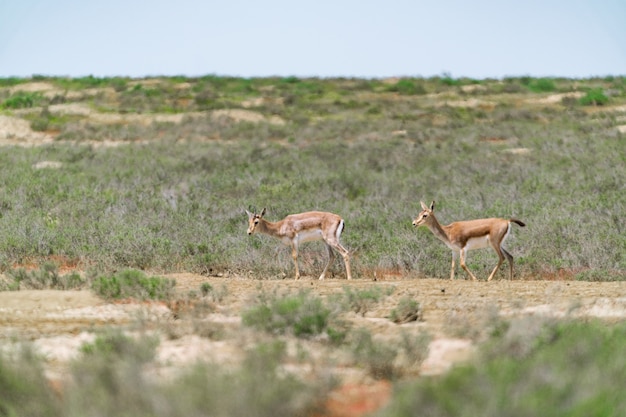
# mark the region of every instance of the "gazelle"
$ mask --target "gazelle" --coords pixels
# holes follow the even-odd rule
[[[260,214],[250,212],[246,210],[249,220],[248,234],[261,233],[278,238],[284,243],[291,246],[292,256],[295,266],[295,279],[299,280],[300,276],[298,261],[299,244],[310,241],[324,240],[327,248],[329,261],[318,279],[324,280],[328,269],[335,258],[333,248],[339,252],[344,260],[348,280],[351,279],[349,252],[346,248],[342,246],[339,240],[344,227],[344,220],[339,216],[332,213],[315,211],[289,215],[282,220],[275,222],[270,222],[262,218],[267,210],[264,208]]]
[[[450,279],[454,279],[455,271],[455,260],[458,253],[460,257],[460,266],[468,273],[472,280],[476,280],[475,275],[470,271],[465,262],[467,251],[492,246],[499,258],[498,263],[488,277],[487,282],[492,279],[506,258],[510,267],[510,279],[513,279],[513,256],[505,250],[502,246],[511,229],[511,222],[523,227],[526,225],[521,221],[513,218],[508,219],[492,218],[455,222],[445,226],[440,224],[434,214],[434,200],[429,208],[421,201],[422,210],[412,223],[414,227],[424,226],[428,227],[434,235],[446,244],[453,252]]]

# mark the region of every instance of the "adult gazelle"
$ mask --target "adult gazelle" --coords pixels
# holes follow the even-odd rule
[[[466,265],[466,259],[467,251],[491,246],[499,257],[498,263],[488,277],[487,282],[492,279],[506,258],[510,267],[510,279],[513,279],[513,256],[505,250],[502,245],[511,230],[511,223],[515,223],[522,227],[526,226],[523,222],[517,219],[490,218],[455,222],[448,225],[441,225],[434,214],[434,200],[429,208],[421,201],[422,210],[412,223],[414,227],[425,226],[429,228],[434,235],[446,244],[453,252],[450,279],[454,279],[455,271],[455,259],[459,254],[461,267],[468,273],[472,280],[476,280],[475,276]]]
[[[299,280],[300,276],[298,261],[298,252],[300,243],[321,240],[325,242],[329,258],[326,266],[319,277],[320,281],[324,279],[329,268],[335,257],[333,249],[340,253],[344,260],[347,275],[347,279],[351,279],[349,252],[340,242],[340,236],[344,227],[344,220],[338,215],[326,212],[314,211],[289,215],[282,220],[275,222],[270,222],[262,218],[267,210],[264,208],[259,214],[246,211],[249,219],[248,234],[261,233],[278,238],[285,244],[290,246],[295,267],[295,279]]]

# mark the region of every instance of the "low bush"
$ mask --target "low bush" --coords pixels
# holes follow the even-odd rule
[[[286,358],[286,346],[284,342],[261,343],[247,350],[241,366],[227,368],[215,363],[198,363],[190,365],[171,378],[154,378],[150,373],[149,365],[154,359],[158,342],[157,338],[145,335],[134,337],[128,336],[117,330],[104,330],[91,342],[82,346],[81,353],[70,365],[69,376],[60,396],[45,377],[41,361],[28,346],[7,356],[9,350],[0,344],[0,415],[44,417],[77,416],[189,416],[194,415],[237,416],[318,415],[331,389],[336,386],[336,380],[325,375],[318,375],[310,380],[304,380],[284,370],[281,365]]]
[[[67,416],[103,415],[132,416],[153,416],[156,398],[155,391],[156,384],[152,384],[143,369],[154,357],[159,340],[150,336],[133,337],[127,336],[120,330],[107,330],[97,336],[94,342],[85,344],[82,348],[82,355],[71,363],[71,382],[64,393],[66,412]]]
[[[388,287],[385,289],[378,286],[372,286],[367,288],[361,289],[344,286],[343,291],[343,298],[342,300],[345,304],[347,309],[363,316],[373,307],[381,301],[384,297],[389,295],[394,291],[394,287]]]
[[[244,324],[273,334],[292,334],[298,337],[305,337],[317,335],[323,332],[327,329],[330,311],[323,303],[321,299],[313,295],[308,291],[300,291],[296,294],[282,296],[261,292],[257,298],[256,305],[243,312],[242,319]]]
[[[160,277],[148,277],[143,272],[131,269],[127,269],[111,276],[102,276],[94,279],[91,284],[91,288],[97,295],[106,299],[120,299],[131,298],[143,300],[168,300],[174,295],[175,280],[168,279]]]
[[[394,84],[388,87],[388,91],[395,92],[405,95],[419,95],[426,94],[426,91],[422,83],[411,79],[402,79]]]
[[[574,275],[574,279],[580,281],[602,282],[619,281],[626,281],[626,274],[613,270],[607,270],[599,268],[597,269],[590,269],[584,270],[579,272]]]
[[[282,372],[280,366],[285,357],[287,347],[281,341],[258,345],[248,351],[241,367],[233,371],[227,371],[214,364],[199,364],[187,371],[169,386],[164,388],[161,398],[169,405],[168,410],[157,411],[154,415],[165,415],[258,416],[258,417],[319,415],[324,401],[335,384],[333,380],[322,376],[306,382],[290,373]]]
[[[423,319],[422,315],[422,311],[418,302],[412,298],[407,296],[400,297],[400,299],[396,308],[393,309],[390,314],[390,320],[398,324],[406,323],[414,321],[420,321]]]
[[[360,328],[350,332],[347,338],[347,344],[357,365],[365,368],[370,376],[376,379],[397,379],[412,374],[418,374],[421,363],[428,355],[431,337],[427,332],[421,332],[416,337],[403,332],[399,340],[377,340],[368,329]]]
[[[553,79],[547,78],[539,78],[537,79],[533,79],[528,83],[528,87],[531,91],[536,92],[552,92],[556,90],[556,85]]]
[[[34,107],[40,104],[44,99],[41,93],[35,92],[20,92],[13,93],[9,98],[5,99],[0,105],[0,108],[7,109],[18,109]]]
[[[61,402],[44,375],[44,369],[41,361],[28,346],[24,345],[9,358],[4,349],[0,349],[0,415],[7,416],[59,417],[63,415]]]
[[[597,106],[604,105],[608,103],[609,99],[604,93],[603,89],[599,88],[595,88],[589,90],[584,96],[579,99],[580,104],[589,106],[590,105]]]
[[[57,266],[53,263],[48,262],[43,264],[40,269],[28,270],[21,268],[6,271],[7,275],[13,280],[13,284],[8,284],[10,289],[18,290],[21,289],[36,289],[34,290],[47,289],[66,290],[82,288],[87,283],[78,272],[73,272],[63,275],[59,274]]]
[[[369,374],[376,379],[393,379],[401,374],[401,370],[396,366],[394,362],[399,352],[396,345],[391,343],[376,341],[368,330],[362,328],[351,332],[349,339],[351,347],[356,363],[366,368]]]
[[[482,348],[482,354],[477,362],[457,367],[442,377],[427,378],[400,384],[388,406],[377,414],[383,416],[422,416],[427,409],[430,416],[492,416],[513,415],[522,417],[539,415],[548,417],[588,415],[619,416],[626,414],[626,400],[621,389],[623,377],[626,373],[626,359],[623,352],[626,347],[626,339],[622,336],[626,330],[625,324],[610,325],[600,322],[544,322],[533,319],[513,324],[504,332]],[[521,350],[518,341],[525,340],[525,347]]]

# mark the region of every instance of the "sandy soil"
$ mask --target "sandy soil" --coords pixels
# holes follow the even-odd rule
[[[605,320],[621,320],[626,318],[626,284],[622,282],[533,281],[516,281],[474,282],[462,280],[420,279],[400,279],[376,281],[331,279],[323,281],[304,278],[299,281],[287,280],[258,280],[238,278],[218,278],[184,273],[167,276],[175,279],[180,295],[199,290],[201,284],[207,283],[225,295],[213,311],[201,319],[231,326],[239,326],[241,314],[253,296],[264,290],[294,291],[307,289],[322,297],[345,291],[343,287],[364,288],[375,286],[387,288],[393,287],[393,292],[364,315],[351,317],[357,325],[368,326],[376,335],[392,337],[401,328],[414,328],[427,331],[433,336],[430,356],[422,365],[422,373],[437,373],[445,370],[456,360],[465,358],[471,350],[477,336],[466,329],[479,328],[491,316],[544,315],[558,317],[593,317]],[[89,333],[102,326],[123,325],[138,319],[159,322],[176,320],[178,306],[174,304],[125,302],[113,304],[105,302],[88,291],[70,291],[39,290],[35,291],[0,292],[0,338],[5,340],[17,337],[37,342],[43,347],[50,338],[61,338],[73,347],[72,337],[85,338],[84,333]],[[423,321],[398,326],[387,318],[402,296],[409,296],[419,302],[423,310]],[[211,344],[210,340],[199,337],[172,344],[172,349],[183,349],[185,344],[190,351],[184,356],[189,360],[203,356],[205,347],[193,347],[194,343]],[[67,347],[58,341],[52,344],[63,351],[58,356],[52,348],[46,348],[47,355],[55,360],[57,356],[68,358]],[[168,357],[168,352],[159,352],[164,359]],[[166,342],[162,349],[169,349]],[[225,346],[229,341],[220,341]]]
[[[250,300],[262,290],[296,291],[306,289],[321,297],[344,291],[344,287],[361,288],[377,287],[393,288],[393,292],[364,315],[349,313],[348,318],[355,327],[366,327],[378,338],[391,341],[402,332],[417,334],[426,330],[432,337],[429,356],[420,366],[418,374],[436,374],[444,372],[455,363],[472,357],[481,329],[499,316],[511,317],[524,315],[557,317],[594,318],[610,321],[626,320],[626,282],[599,283],[570,281],[514,281],[474,282],[462,280],[418,279],[403,279],[395,276],[390,279],[377,281],[332,279],[321,281],[306,277],[298,281],[249,279],[234,277],[208,277],[186,273],[168,275],[175,280],[182,301],[190,291],[199,292],[201,284],[208,283],[224,296],[212,309],[201,314],[184,315],[185,303],[143,303],[135,302],[107,303],[87,291],[58,291],[52,290],[0,292],[0,350],[11,349],[16,340],[30,340],[46,360],[48,376],[53,380],[62,380],[66,364],[78,355],[82,344],[92,341],[98,328],[109,326],[124,326],[128,331],[138,321],[162,335],[152,373],[166,377],[183,365],[202,359],[235,364],[243,357],[245,346],[253,340],[242,328],[240,317]],[[372,390],[386,398],[390,392],[390,385],[367,379],[362,370],[343,369],[341,376],[345,383],[333,397],[332,403],[339,411],[346,402],[365,402],[365,409],[377,408],[385,400],[372,398]],[[402,296],[409,296],[419,302],[423,310],[423,321],[397,325],[387,318]],[[214,339],[197,332],[199,322],[205,330],[214,326],[232,330],[225,333],[230,336]],[[312,341],[311,350],[317,349]]]

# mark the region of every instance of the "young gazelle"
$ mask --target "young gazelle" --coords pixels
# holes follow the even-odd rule
[[[344,220],[339,216],[332,213],[315,211],[289,215],[283,220],[276,222],[269,222],[263,218],[266,211],[265,207],[260,214],[252,213],[246,210],[249,220],[248,235],[255,233],[262,233],[279,238],[284,243],[291,246],[295,269],[295,279],[299,280],[300,276],[298,261],[298,254],[299,244],[304,242],[322,240],[326,243],[329,259],[327,264],[319,278],[322,281],[325,277],[328,269],[335,258],[333,248],[339,252],[344,260],[348,280],[352,279],[351,274],[348,250],[342,246],[339,240],[344,227]]]
[[[522,221],[513,218],[509,219],[493,218],[454,222],[446,226],[440,224],[434,214],[434,200],[429,208],[421,201],[422,210],[412,223],[414,227],[424,226],[428,227],[434,235],[445,243],[453,252],[450,279],[454,279],[455,271],[455,259],[460,253],[460,264],[473,280],[477,279],[468,268],[465,262],[467,251],[492,246],[499,258],[498,263],[488,277],[488,282],[492,279],[506,258],[510,267],[510,279],[513,279],[513,256],[502,247],[503,242],[509,234],[512,222],[524,227],[525,225]]]

